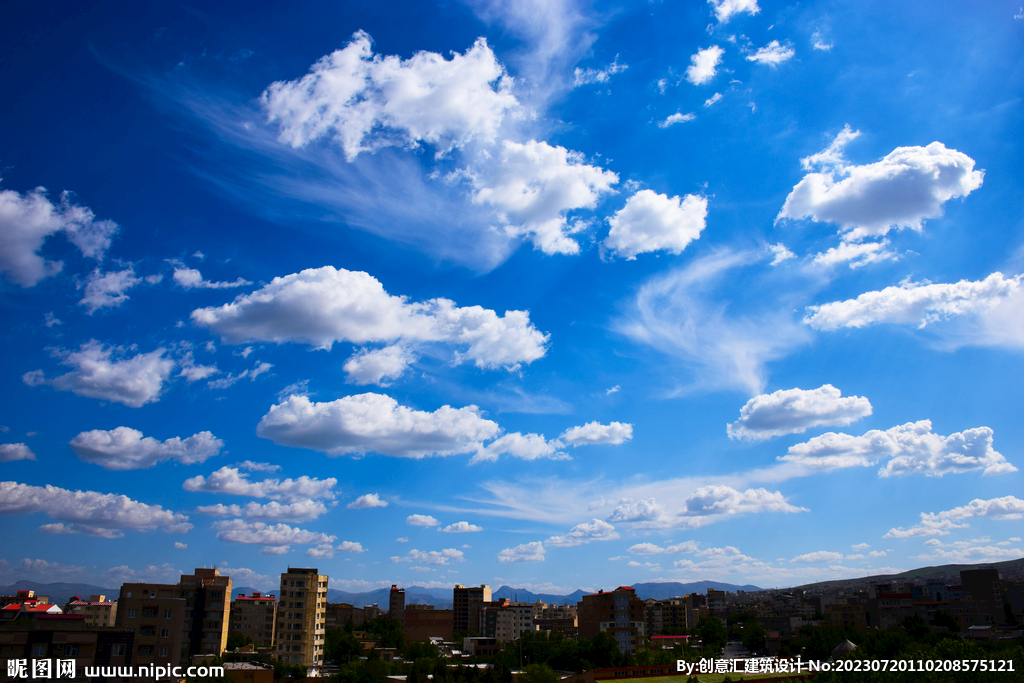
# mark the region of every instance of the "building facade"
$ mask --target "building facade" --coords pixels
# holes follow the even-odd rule
[[[73,600],[68,603],[68,608],[65,612],[71,614],[78,614],[84,617],[85,628],[114,627],[116,622],[117,602],[106,600],[106,595],[91,595],[89,600]]]
[[[481,634],[480,613],[485,603],[491,602],[491,590],[489,585],[483,584],[479,586],[467,587],[457,583],[453,590],[453,611],[454,615],[453,626],[454,630],[466,633]]]
[[[614,638],[621,652],[634,654],[646,635],[645,613],[644,602],[637,597],[634,589],[627,586],[621,586],[613,591],[584,595],[578,607],[579,635],[592,640],[599,632],[605,632]]]
[[[239,633],[249,637],[255,644],[264,645],[272,645],[274,641],[274,629],[276,621],[277,603],[275,596],[254,592],[251,596],[239,595],[231,603],[229,631]]]
[[[324,661],[328,576],[319,574],[317,568],[289,568],[287,572],[281,574],[280,597],[277,613],[275,651],[278,658],[290,664],[300,664],[310,667],[321,667]]]

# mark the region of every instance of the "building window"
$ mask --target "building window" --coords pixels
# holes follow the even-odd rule
[[[138,610],[136,609],[130,609],[126,610],[126,617],[129,618],[137,618],[138,616]]]
[[[164,610],[163,614],[163,618],[168,619],[172,618],[172,610],[166,609],[168,610]]]
[[[47,643],[37,643],[32,645],[32,657],[37,658],[45,657],[47,652]]]
[[[138,651],[141,656],[149,656],[153,655],[154,647],[146,645],[147,646],[140,646]]]
[[[165,629],[161,629],[160,637],[165,638],[169,637],[169,629],[163,628]]]
[[[125,652],[125,644],[113,644],[111,648],[111,656],[124,656]]]

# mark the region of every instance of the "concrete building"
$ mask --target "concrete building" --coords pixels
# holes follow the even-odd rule
[[[513,642],[520,637],[522,633],[534,630],[533,623],[533,607],[529,603],[521,602],[506,602],[498,606],[495,616],[493,637],[501,643]],[[490,632],[483,635],[491,636]]]
[[[1001,626],[1007,624],[1004,594],[998,570],[993,568],[988,569],[965,570],[960,572],[961,581],[964,591],[970,595],[971,599],[984,603],[987,607],[989,615],[993,624]]]
[[[114,627],[116,622],[117,602],[106,600],[106,595],[91,595],[89,600],[74,599],[68,603],[65,613],[82,615],[85,619],[85,628]]]
[[[351,621],[353,628],[357,629],[363,626],[365,613],[364,608],[357,608],[350,604],[346,603],[328,603],[325,614],[325,625],[326,629],[339,628],[345,628]]]
[[[145,665],[176,666],[187,662],[189,658],[189,646],[191,635],[191,601],[182,597],[180,587],[172,584],[127,583],[122,585],[118,601],[118,609],[115,622],[117,627],[135,632],[129,662],[134,666]]]
[[[481,634],[480,613],[484,604],[491,602],[491,588],[485,584],[479,586],[467,587],[457,583],[453,590],[453,611],[454,615],[453,626],[454,630],[466,633]]]
[[[230,617],[230,604],[232,582],[231,577],[223,575],[215,568],[196,568],[193,575],[181,575],[179,582],[182,597],[191,604],[188,644],[190,655],[209,655],[220,656],[226,648]]]
[[[606,632],[614,638],[621,652],[634,654],[645,636],[645,613],[643,601],[638,598],[633,587],[621,586],[610,592],[600,591],[594,594],[584,595],[578,606],[579,636],[591,639],[601,632]]]
[[[439,638],[449,642],[453,636],[453,625],[454,611],[449,609],[437,610],[433,605],[415,604],[409,604],[404,612],[404,630],[408,641],[427,641],[433,638]]]
[[[264,645],[272,645],[274,641],[274,628],[276,620],[277,602],[275,596],[254,592],[251,596],[239,595],[232,601],[230,614],[229,631],[239,633],[249,637],[255,644]]]
[[[84,616],[79,614],[39,614],[28,620],[21,620],[17,623],[0,624],[0,671],[10,672],[8,661],[13,660],[47,659],[74,660],[76,675],[81,676],[85,666],[125,666],[133,662],[130,658],[133,648],[134,633],[129,630],[110,627],[86,627]],[[58,672],[53,670],[52,677],[56,679]]]
[[[405,624],[405,590],[400,588],[393,584],[389,594],[389,602],[388,617],[393,620],[398,621],[400,625],[404,628]]]
[[[311,668],[322,666],[324,658],[324,644],[326,628],[326,619],[328,576],[319,574],[316,568],[289,568],[287,572],[281,574],[280,599],[277,614],[275,651],[278,658],[291,664],[301,664]]]

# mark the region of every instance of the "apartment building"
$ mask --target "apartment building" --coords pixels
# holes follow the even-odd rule
[[[278,658],[291,664],[300,664],[310,667],[319,667],[323,664],[326,623],[328,576],[319,574],[317,568],[289,568],[287,572],[281,574],[280,595],[275,633],[275,649]]]
[[[272,645],[274,641],[274,631],[277,609],[277,601],[275,596],[254,592],[251,596],[239,595],[231,603],[229,627],[229,632],[242,634],[251,638],[255,644],[264,645]]]
[[[171,584],[126,583],[121,586],[115,622],[116,626],[135,632],[131,655],[127,661],[137,666],[143,665],[175,666],[188,661],[191,630],[191,619],[186,616],[191,610],[191,602],[182,597],[180,586]]]
[[[393,584],[391,587],[389,595],[389,601],[388,618],[399,622],[400,626],[405,627],[405,590],[400,588]]]
[[[232,581],[230,577],[223,575],[215,568],[196,568],[193,575],[182,575],[179,582],[182,597],[191,604],[190,625],[188,644],[191,655],[204,654],[219,656],[226,648],[230,616],[230,605]]]
[[[491,590],[489,585],[483,584],[479,586],[467,587],[457,583],[453,590],[453,630],[465,633],[481,634],[480,613],[485,603],[491,602]]]
[[[105,595],[94,595],[90,596],[89,600],[74,599],[68,603],[65,613],[82,615],[84,619],[85,628],[114,627],[116,620],[117,602],[107,600]]]
[[[606,592],[602,590],[594,594],[584,595],[578,606],[579,636],[591,639],[601,632],[606,632],[614,638],[621,652],[634,654],[646,634],[645,613],[644,602],[637,597],[634,588],[626,586],[621,586],[612,591]]]

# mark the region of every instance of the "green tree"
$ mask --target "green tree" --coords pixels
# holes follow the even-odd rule
[[[720,653],[727,641],[727,634],[726,627],[722,624],[721,620],[715,617],[709,617],[700,620],[698,624],[697,629],[702,641],[705,655],[714,655]]]
[[[523,679],[524,683],[553,683],[559,678],[551,667],[546,664],[535,663],[527,665],[524,669]]]
[[[226,648],[228,650],[234,650],[254,643],[253,639],[249,636],[238,632],[230,632],[227,639]]]
[[[324,653],[327,660],[340,664],[348,662],[359,657],[362,649],[360,644],[351,631],[340,628],[327,629],[325,637]]]

